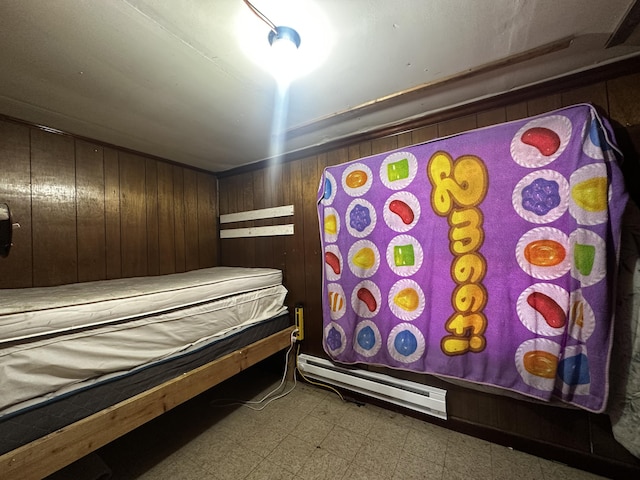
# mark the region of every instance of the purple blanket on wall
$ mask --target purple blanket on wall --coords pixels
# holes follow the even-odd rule
[[[322,177],[318,195],[318,211],[324,260],[323,299],[323,345],[330,357],[341,363],[366,363],[457,378],[507,389],[544,400],[555,398],[597,413],[606,407],[612,328],[612,303],[621,218],[627,198],[617,160],[621,159],[609,125],[590,105],[578,105],[546,114],[477,130],[327,168]]]

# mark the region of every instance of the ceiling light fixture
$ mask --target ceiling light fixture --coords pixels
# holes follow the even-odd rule
[[[288,84],[294,76],[295,70],[294,62],[295,54],[300,45],[301,41],[300,36],[296,30],[287,26],[277,26],[248,0],[243,0],[244,2],[254,14],[269,26],[270,30],[268,36],[268,40],[273,49],[273,74],[281,85]]]
[[[334,43],[333,29],[325,14],[318,6],[319,0],[243,0],[244,6],[238,9],[235,25],[239,44],[246,56],[257,65],[272,75],[280,83],[284,81],[288,83],[307,75],[321,65],[326,59]],[[268,13],[268,17],[262,13]],[[300,40],[304,35],[304,41]]]

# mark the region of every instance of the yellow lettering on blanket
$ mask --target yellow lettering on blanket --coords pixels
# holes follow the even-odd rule
[[[485,332],[487,327],[487,320],[483,310],[487,302],[488,294],[482,282],[486,273],[486,259],[478,252],[484,241],[483,214],[479,207],[486,195],[488,188],[488,174],[484,164],[480,158],[472,155],[464,155],[454,160],[447,152],[439,151],[432,156],[427,167],[427,174],[432,186],[431,205],[437,215],[447,217],[449,226],[449,248],[454,257],[451,266],[450,274],[457,286],[452,293],[451,300],[454,311],[445,324],[445,329],[450,333],[441,339],[441,350],[448,355],[457,355],[483,351],[486,346]]]

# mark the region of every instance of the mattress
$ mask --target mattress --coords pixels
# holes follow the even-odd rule
[[[145,365],[117,375],[110,375],[85,384],[73,391],[58,395],[4,415],[0,419],[0,455],[63,427],[201,366],[286,328],[291,324],[289,316],[286,312],[275,317],[243,327],[216,338],[205,344],[162,360]]]
[[[4,303],[0,316],[0,384],[0,417],[85,387],[89,384],[124,375],[137,368],[192,351],[243,328],[287,312],[283,302],[287,291],[281,284],[281,272],[270,269],[252,269],[218,267],[181,274],[95,282],[54,287],[2,291]],[[24,332],[19,329],[20,325],[25,325]]]
[[[279,270],[263,268],[215,267],[176,274],[157,276],[128,278],[71,284],[59,286],[8,290],[0,291],[3,301],[0,307],[0,346],[9,342],[72,331],[112,323],[126,321],[141,315],[147,315],[206,302],[249,291],[281,284],[282,275]]]

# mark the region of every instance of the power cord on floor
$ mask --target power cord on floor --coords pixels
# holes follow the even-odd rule
[[[297,384],[296,373],[300,375],[305,381],[313,385],[328,389],[337,394],[340,399],[344,402],[346,401],[342,394],[335,388],[327,384],[309,379],[302,371],[299,367],[298,359],[300,351],[300,342],[297,342],[297,347],[295,353],[295,365],[293,377],[293,386],[288,390],[283,393],[276,395],[286,383],[289,361],[289,356],[292,351],[297,339],[298,330],[297,328],[292,331],[290,341],[290,345],[285,354],[285,364],[282,379],[277,387],[265,395],[262,399],[254,401],[245,401],[225,399],[213,400],[210,404],[215,407],[224,407],[238,405],[246,407],[256,411],[261,411],[274,401],[284,397],[293,391]],[[253,405],[259,405],[258,407]]]
[[[285,363],[283,376],[278,386],[273,390],[265,395],[262,399],[254,401],[246,401],[222,399],[212,401],[211,405],[215,407],[224,407],[236,405],[244,406],[255,411],[260,411],[267,407],[270,403],[287,395],[295,388],[297,383],[296,380],[295,371],[293,377],[293,386],[288,390],[274,397],[270,397],[276,394],[286,383],[286,378],[288,370],[289,356],[293,349],[296,339],[297,329],[291,332],[290,345],[285,355]],[[261,405],[258,407],[252,406],[254,405]],[[296,357],[296,365],[297,363],[297,355]],[[218,402],[226,402],[224,403],[216,403]]]
[[[298,343],[296,351],[296,370],[305,381],[311,384],[332,390],[334,392],[338,395],[344,403],[345,399],[339,391],[333,387],[329,385],[320,382],[314,381],[305,376],[301,369],[299,367],[298,360],[300,348],[300,343]],[[294,373],[294,381],[295,379],[295,371]]]

